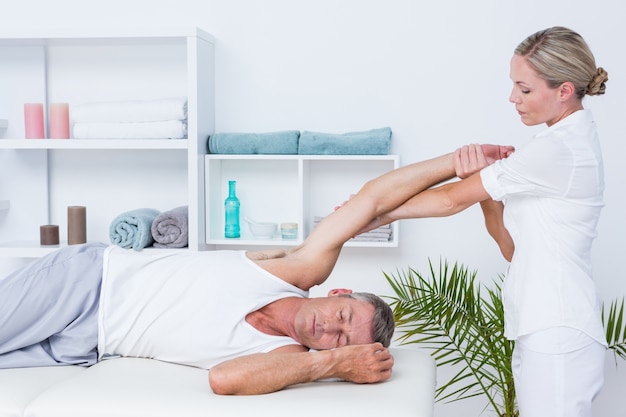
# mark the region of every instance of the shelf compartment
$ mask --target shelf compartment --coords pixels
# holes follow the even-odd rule
[[[299,167],[299,161],[293,158],[283,159],[256,158],[252,159],[236,159],[232,158],[218,159],[207,158],[211,161],[206,167],[207,179],[207,243],[214,244],[261,244],[268,242],[276,243],[279,239],[257,239],[250,233],[247,222],[243,220],[245,216],[260,222],[274,222],[278,224],[285,222],[292,222],[301,223],[300,186],[298,173]],[[237,180],[236,191],[241,204],[240,214],[241,230],[241,239],[224,239],[224,212],[223,205],[228,193],[228,180]]]
[[[248,246],[292,246],[300,243],[314,230],[314,216],[325,217],[360,188],[366,181],[398,167],[399,159],[397,155],[370,156],[354,155],[220,155],[205,155],[206,179],[206,208],[207,244],[229,246],[233,245]],[[223,202],[227,195],[228,180],[237,180],[237,194],[241,201],[241,219],[247,216],[257,221],[288,222],[298,223],[298,240],[284,240],[279,237],[272,239],[255,239],[249,234],[246,223],[242,219],[242,237],[238,239],[225,239],[223,235],[224,220]],[[383,242],[349,241],[345,246],[368,247],[397,247],[398,227],[395,223],[392,227],[392,240]]]

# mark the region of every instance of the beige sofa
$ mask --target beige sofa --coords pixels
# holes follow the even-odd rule
[[[131,417],[254,416],[278,417],[283,416],[357,416],[432,417],[434,392],[436,383],[436,372],[434,360],[424,351],[402,347],[392,347],[395,363],[392,380],[383,383],[361,385],[340,381],[321,381],[293,386],[275,393],[255,396],[219,396],[212,393],[208,384],[208,371],[190,367],[171,364],[149,359],[123,358],[105,360],[89,368],[69,366],[0,370],[0,417],[105,417]]]

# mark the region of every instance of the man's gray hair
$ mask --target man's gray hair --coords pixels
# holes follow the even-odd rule
[[[350,294],[341,294],[341,296],[348,297],[371,304],[374,308],[373,325],[373,332],[374,342],[380,342],[384,347],[389,347],[394,333],[395,328],[394,315],[392,310],[388,304],[379,297],[373,294],[365,292],[354,292]]]

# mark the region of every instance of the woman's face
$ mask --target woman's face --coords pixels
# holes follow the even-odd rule
[[[550,126],[557,122],[571,113],[566,111],[562,98],[561,91],[562,87],[550,88],[545,80],[539,77],[536,71],[530,67],[524,57],[514,54],[510,66],[510,76],[513,83],[513,88],[509,100],[511,103],[515,104],[515,108],[525,125],[530,126],[545,123]]]

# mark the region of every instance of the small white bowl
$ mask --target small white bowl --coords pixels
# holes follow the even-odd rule
[[[275,235],[277,228],[277,223],[269,222],[249,222],[249,228],[252,234],[257,238],[271,238]]]

